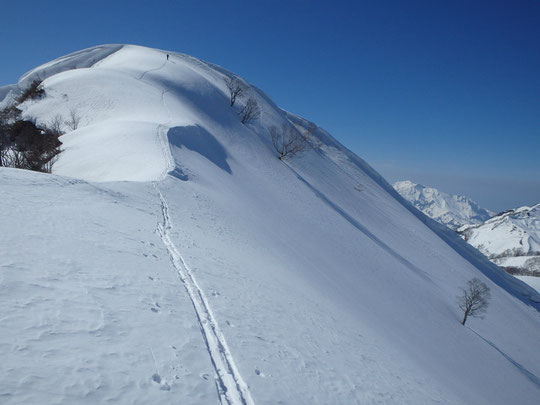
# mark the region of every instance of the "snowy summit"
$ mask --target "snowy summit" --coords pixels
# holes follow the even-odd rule
[[[232,404],[368,404],[372,403],[445,404],[536,404],[540,395],[540,294],[498,268],[452,231],[431,220],[408,204],[380,175],[321,128],[296,115],[282,110],[263,92],[225,69],[183,54],[129,45],[107,45],[80,51],[38,67],[22,77],[18,84],[0,89],[1,107],[10,106],[34,80],[40,80],[44,95],[18,104],[23,118],[44,126],[60,122],[62,150],[50,174],[0,167],[0,246],[1,367],[0,394],[1,403]],[[486,319],[470,318],[463,327],[456,297],[470,279],[478,279],[492,290]],[[283,138],[303,141],[303,150],[285,155],[280,152]],[[242,90],[233,104],[228,84],[240,83]],[[247,110],[258,112],[246,120]]]
[[[398,192],[415,207],[431,218],[455,230],[461,226],[465,225],[482,223],[491,217],[493,213],[483,208],[479,207],[477,203],[464,196],[454,195],[448,194],[431,187],[427,187],[410,181],[399,181],[393,185]]]

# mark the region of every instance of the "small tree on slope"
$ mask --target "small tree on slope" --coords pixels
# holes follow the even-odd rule
[[[234,77],[230,77],[225,79],[225,82],[230,94],[230,106],[233,106],[235,103],[237,98],[241,97],[245,92],[246,88],[242,82],[238,79]]]
[[[488,286],[477,278],[473,278],[467,282],[467,286],[462,289],[462,295],[458,297],[458,304],[460,309],[464,311],[464,316],[461,323],[464,325],[468,317],[482,317],[482,314],[485,313],[489,304],[490,294],[490,290]]]
[[[286,158],[291,158],[295,155],[304,152],[309,145],[308,136],[313,133],[314,127],[311,127],[306,134],[301,134],[299,130],[290,125],[283,124],[280,130],[277,126],[270,127],[270,134],[273,146],[279,156],[278,158],[282,160]]]
[[[241,121],[243,124],[247,124],[259,118],[261,113],[260,107],[255,99],[249,98],[246,103],[246,104],[243,108],[239,113],[241,117]]]

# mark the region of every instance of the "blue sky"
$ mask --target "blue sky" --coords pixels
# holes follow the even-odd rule
[[[10,2],[2,5],[0,85],[16,82],[20,75],[38,65],[73,51],[104,43],[131,43],[187,53],[220,65],[242,76],[265,91],[282,107],[314,121],[371,164],[390,181],[409,179],[449,192],[467,195],[486,207],[496,211],[540,202],[540,1],[337,1],[329,2],[307,1],[57,1]]]

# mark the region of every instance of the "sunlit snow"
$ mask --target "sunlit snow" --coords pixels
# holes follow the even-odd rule
[[[0,264],[1,352],[0,393],[1,403],[250,404],[365,404],[374,403],[439,404],[536,404],[540,395],[540,294],[496,267],[454,233],[424,216],[405,202],[379,174],[320,128],[314,132],[321,145],[287,161],[279,161],[268,136],[269,127],[289,123],[306,130],[310,122],[278,108],[263,92],[251,86],[249,93],[261,105],[261,118],[248,126],[241,124],[237,112],[246,99],[231,109],[224,79],[230,72],[186,55],[134,46],[112,46],[84,51],[32,71],[26,78],[41,74],[47,97],[23,105],[24,114],[43,122],[75,110],[81,117],[80,127],[62,137],[65,149],[51,175],[1,168]],[[463,327],[455,295],[474,276],[491,286],[492,300],[485,320],[472,318]]]

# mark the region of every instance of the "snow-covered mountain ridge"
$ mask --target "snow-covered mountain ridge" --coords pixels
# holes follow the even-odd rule
[[[540,204],[530,207],[523,207],[501,213],[488,220],[484,224],[463,226],[457,230],[466,241],[477,248],[495,263],[512,273],[516,274],[540,276]]]
[[[377,172],[319,127],[312,133],[320,142],[292,159],[280,161],[269,137],[269,128],[284,124],[307,130],[312,123],[278,108],[262,91],[250,85],[247,95],[231,108],[225,81],[233,73],[186,55],[128,45],[95,47],[59,59],[25,74],[20,86],[33,77],[42,77],[46,97],[22,104],[23,114],[42,123],[74,111],[81,116],[81,126],[61,137],[65,149],[50,175],[0,168],[0,230],[0,261],[1,351],[0,394],[3,403],[65,403],[302,404],[437,403],[460,404],[535,404],[540,392],[539,293],[499,269],[450,230],[412,208]],[[460,288],[475,276],[491,287],[490,307],[485,320],[471,318],[463,328],[456,298]],[[237,115],[249,96],[258,101],[261,118],[244,126]],[[0,93],[12,97],[19,90],[13,85]]]
[[[482,223],[491,217],[493,213],[481,207],[475,202],[468,198],[463,196],[447,194],[431,187],[427,187],[410,181],[400,181],[393,184],[394,188],[407,200],[415,207],[431,218],[455,230],[461,226],[471,224],[478,224]]]
[[[465,240],[484,254],[493,262],[512,274],[519,275],[535,275],[540,276],[540,233],[539,204],[532,207],[522,207],[495,215],[491,212],[478,206],[475,202],[464,196],[451,195],[430,187],[426,187],[409,181],[403,181],[394,183],[394,188],[410,203],[429,217],[446,226],[458,232]]]

